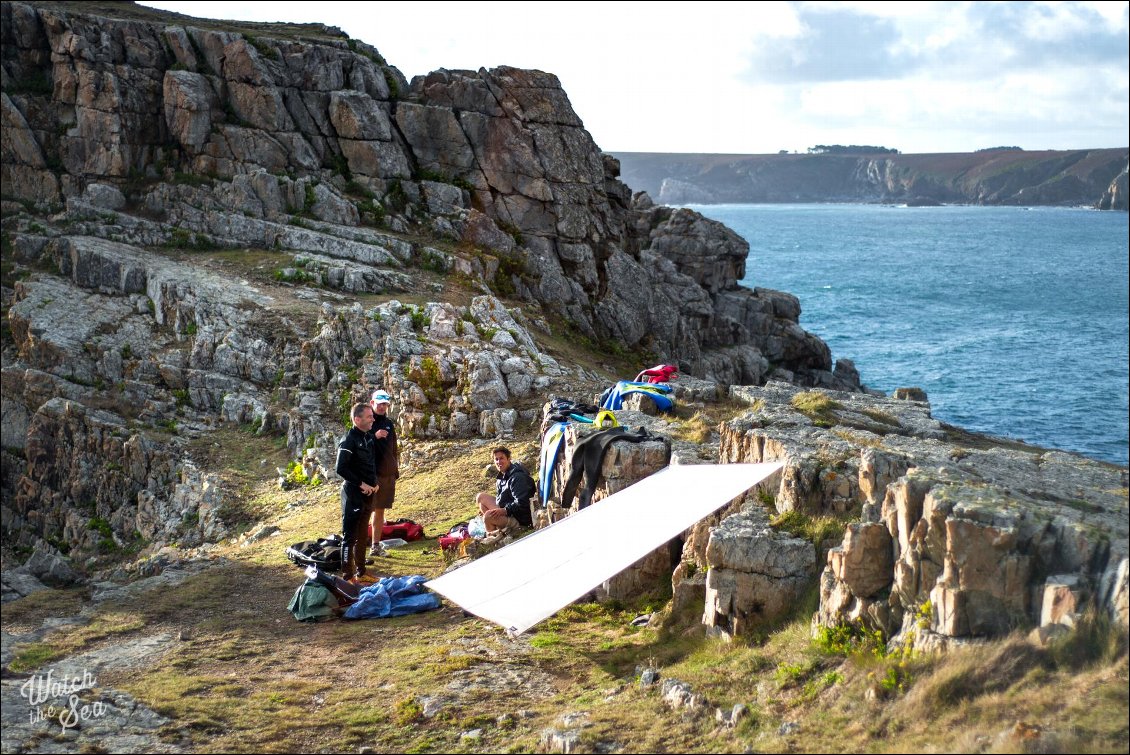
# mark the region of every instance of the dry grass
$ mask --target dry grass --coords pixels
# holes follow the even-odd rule
[[[824,415],[841,406],[840,404],[824,394],[817,391],[808,391],[795,394],[790,401],[791,405],[799,411],[809,415]]]
[[[819,391],[799,392],[793,396],[790,403],[793,407],[813,420],[814,424],[820,427],[831,427],[837,424],[835,410],[841,407],[839,403]]]
[[[486,621],[466,616],[455,606],[390,620],[299,624],[284,608],[303,575],[282,555],[285,544],[337,531],[339,514],[336,486],[279,492],[270,477],[252,481],[259,452],[247,452],[243,479],[247,509],[268,512],[282,534],[251,545],[220,544],[217,565],[176,587],[99,609],[88,626],[61,630],[20,651],[20,667],[30,670],[55,658],[132,636],[166,633],[179,638],[161,660],[144,669],[106,670],[99,683],[124,690],[173,720],[163,735],[194,752],[288,752],[351,751],[368,746],[379,752],[530,752],[538,750],[543,729],[559,727],[564,713],[587,713],[579,751],[617,747],[626,752],[835,752],[1127,750],[1127,667],[1125,645],[1106,623],[1096,622],[1050,650],[1037,650],[1018,637],[957,651],[945,657],[889,658],[863,652],[846,657],[827,653],[810,640],[810,618],[818,597],[814,588],[781,623],[748,640],[728,642],[706,638],[700,627],[670,630],[633,627],[632,617],[662,608],[668,597],[662,592],[623,604],[574,603],[514,642]],[[393,513],[424,523],[431,538],[474,513],[470,496],[490,484],[482,476],[492,442],[410,443]],[[437,575],[445,564],[433,539],[395,550],[374,566],[383,573]],[[663,677],[685,681],[710,704],[698,713],[671,710],[656,689],[638,686],[637,668],[656,667]],[[4,627],[32,623],[51,603],[38,597],[5,606]],[[735,729],[717,725],[713,710],[743,703],[751,713]],[[893,668],[902,684],[872,701],[867,695]],[[537,446],[528,442],[509,444],[517,459],[532,461]],[[436,716],[423,716],[427,699],[446,699]],[[497,713],[520,711],[527,716],[499,722]],[[797,733],[778,734],[783,722],[799,723]],[[483,730],[479,741],[461,737],[472,727]],[[233,433],[227,441],[245,443],[247,436]],[[296,509],[285,505],[301,498],[308,502]],[[72,608],[84,596],[67,594]]]
[[[712,417],[701,411],[696,411],[689,419],[677,422],[673,427],[673,434],[680,439],[701,444],[708,441],[718,424]]]

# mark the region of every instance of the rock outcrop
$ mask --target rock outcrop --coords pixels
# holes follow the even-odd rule
[[[830,549],[820,583],[819,621],[827,625],[855,622],[931,647],[978,637],[1002,635],[1017,626],[1072,622],[1089,606],[1097,606],[1127,627],[1127,470],[1070,454],[966,435],[930,418],[928,403],[835,392],[805,392],[787,384],[771,383],[764,387],[734,387],[731,395],[751,403],[752,411],[723,425],[720,456],[728,462],[784,461],[785,469],[773,503],[778,512],[795,511],[811,516],[837,515],[847,525],[840,545]],[[755,553],[760,540],[751,533],[744,548]]]
[[[1130,193],[1128,171],[1130,171],[1129,163],[1113,180],[1096,205],[1097,209],[1127,211],[1130,207]]]
[[[498,292],[538,303],[568,328],[595,340],[648,350],[690,372],[753,384],[777,366],[814,385],[827,379],[832,365],[825,345],[796,326],[799,307],[784,294],[739,288],[749,245],[723,227],[691,213],[653,207],[618,180],[618,161],[600,153],[553,74],[507,68],[473,71],[437,71],[409,83],[372,48],[317,24],[296,36],[269,25],[223,31],[153,12],[153,21],[111,19],[44,4],[4,3],[4,182],[10,195],[29,202],[67,201],[71,221],[93,204],[99,210],[127,209],[128,218],[108,218],[87,232],[143,244],[275,248],[346,260],[330,271],[324,259],[316,259],[316,280],[351,291],[384,291],[398,280],[365,267],[397,267],[413,259],[485,280]],[[396,231],[421,230],[459,245],[453,254],[358,226],[365,222]],[[124,202],[107,204],[94,185],[120,189]]]
[[[816,564],[816,552],[813,543],[770,528],[768,512],[755,501],[738,513],[724,519],[710,531],[704,557],[709,569],[706,573],[703,624],[728,636],[748,635],[752,630],[789,614],[813,580]]]
[[[13,546],[30,549],[42,538],[70,551],[80,565],[107,551],[157,555],[172,541],[188,547],[223,536],[226,492],[195,460],[195,441],[224,426],[284,437],[309,478],[328,479],[343,410],[378,385],[391,391],[401,433],[421,437],[500,436],[532,424],[547,392],[591,391],[599,378],[540,350],[534,336],[556,335],[640,351],[724,383],[761,383],[770,373],[808,384],[859,390],[858,375],[834,370],[827,345],[798,326],[799,302],[787,293],[740,287],[749,245],[726,228],[689,211],[658,207],[617,180],[618,164],[596,147],[554,75],[508,68],[436,72],[409,82],[371,46],[322,25],[219,25],[138,7],[122,18],[54,2],[0,3],[3,30],[2,179],[4,186],[3,516]],[[459,289],[458,304],[439,300],[446,285]]]

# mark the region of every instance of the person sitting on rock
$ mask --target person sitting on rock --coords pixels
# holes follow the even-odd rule
[[[519,463],[511,461],[511,451],[505,447],[496,447],[492,452],[495,467],[499,471],[495,495],[483,491],[477,495],[476,502],[488,533],[506,529],[513,529],[532,526],[532,516],[530,506],[530,500],[535,491],[535,484],[529,472]]]

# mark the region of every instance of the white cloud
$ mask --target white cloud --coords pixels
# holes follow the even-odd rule
[[[1005,143],[1032,148],[1125,147],[1130,123],[1127,3],[840,2],[836,3],[551,3],[433,3],[184,2],[151,4],[196,16],[327,23],[371,44],[409,77],[442,67],[475,69],[506,64],[557,73],[577,112],[600,146],[610,151],[763,152],[802,150],[817,143],[864,143],[895,147],[905,152],[966,151]]]

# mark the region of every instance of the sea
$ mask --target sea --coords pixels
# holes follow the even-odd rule
[[[1080,454],[1099,460],[1127,466],[1130,434],[1128,296],[1130,237],[1127,213],[1076,208],[950,206],[922,207],[870,204],[777,204],[769,205],[690,205],[693,210],[727,225],[750,243],[744,286],[785,290],[800,298],[801,326],[829,343],[834,359],[851,358],[866,386],[888,393],[901,386],[925,389],[935,418],[965,429]]]

